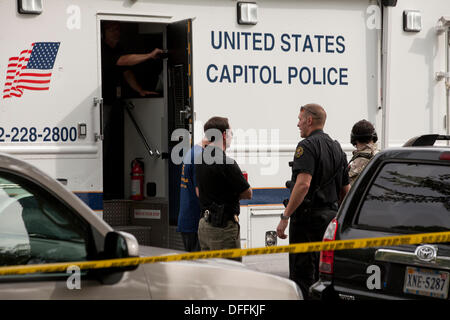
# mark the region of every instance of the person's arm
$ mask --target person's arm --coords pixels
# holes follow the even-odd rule
[[[134,74],[131,70],[126,70],[123,74],[125,79],[131,88],[137,92],[142,96],[151,95],[158,95],[158,93],[156,92],[146,90],[142,89],[142,88],[138,82]]]
[[[347,193],[348,193],[351,187],[351,176],[349,172],[349,167],[345,153],[342,150],[342,158],[343,158],[342,162],[343,170],[342,183],[339,196],[339,206],[340,206]]]
[[[239,200],[248,199],[248,200],[252,199],[252,189],[250,186],[248,189],[243,192],[239,195]]]
[[[225,168],[224,177],[228,184],[232,189],[234,193],[238,196],[239,200],[246,199],[252,199],[252,191],[251,187],[248,182],[244,177],[242,172],[238,164],[235,162],[232,164],[224,164]]]
[[[348,185],[343,186],[340,191],[340,195],[339,204],[340,205],[349,191],[350,189],[350,184],[346,184]]]
[[[288,206],[285,209],[284,216],[290,217],[303,201],[307,194],[309,190],[310,185],[312,178],[311,174],[305,173],[300,173],[297,175],[297,179],[293,189],[292,194],[289,200]]]
[[[296,178],[296,182],[292,191],[287,207],[286,207],[283,216],[290,217],[294,212],[301,204],[308,193],[312,178],[311,174],[305,173],[299,173]],[[277,234],[281,239],[285,239],[288,237],[285,233],[288,223],[288,219],[281,219],[277,228]]]
[[[158,58],[161,53],[163,52],[161,49],[157,48],[152,51],[152,52],[145,54],[128,54],[120,56],[116,63],[119,66],[133,66],[148,60]]]

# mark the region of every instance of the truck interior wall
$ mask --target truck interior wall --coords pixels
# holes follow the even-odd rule
[[[124,162],[125,198],[129,199],[131,194],[130,185],[131,164],[133,159],[138,158],[143,159],[145,172],[144,188],[146,188],[147,183],[156,183],[156,197],[168,198],[167,189],[167,161],[159,158],[150,157],[127,113],[125,116],[125,144]],[[136,120],[138,122],[143,133],[147,138],[148,142],[152,147],[162,151],[167,149],[167,141],[163,140],[162,132],[167,131],[167,123],[165,115],[165,107],[164,98],[146,98],[142,99],[130,99],[134,106],[133,113]],[[148,192],[144,190],[144,195]]]

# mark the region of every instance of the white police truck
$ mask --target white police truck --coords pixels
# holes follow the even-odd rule
[[[181,164],[174,157],[182,134],[189,145],[199,143],[203,137],[202,125],[213,115],[228,117],[234,132],[234,140],[228,152],[247,173],[249,182],[253,188],[253,199],[241,202],[241,247],[259,247],[275,241],[270,232],[275,230],[283,209],[282,201],[290,195],[284,184],[290,177],[289,163],[292,159],[299,136],[297,117],[301,105],[314,101],[325,107],[328,117],[325,130],[341,143],[346,152],[351,153],[350,130],[355,122],[364,118],[375,124],[383,148],[403,144],[409,137],[427,133],[449,134],[449,44],[450,2],[443,0],[420,1],[416,0],[323,0],[256,0],[251,2],[230,0],[118,0],[21,0],[0,2],[0,82],[0,152],[13,154],[32,163],[60,181],[118,229],[134,233],[142,243],[177,248],[182,247],[176,228],[178,214]],[[141,97],[125,86],[117,90],[125,107],[124,134],[116,142],[124,145],[124,166],[112,178],[123,184],[123,198],[103,201],[104,164],[114,160],[102,158],[103,137],[102,62],[101,42],[105,21],[120,21],[122,46],[130,52],[141,53],[157,48],[167,49],[168,57],[150,65],[142,64],[133,69],[138,81],[152,91],[159,90],[159,95]],[[131,200],[131,162],[140,157],[144,164],[144,201]],[[286,239],[276,244],[288,244]]]

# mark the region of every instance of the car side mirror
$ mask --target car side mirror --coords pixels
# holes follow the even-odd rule
[[[100,259],[116,259],[134,257],[139,257],[139,246],[135,237],[131,234],[120,231],[114,231],[107,233],[104,243],[104,251],[100,254]],[[119,282],[122,278],[125,271],[132,271],[138,268],[138,265],[134,266],[118,267],[111,268],[92,270],[92,273],[101,283],[110,285]]]
[[[139,246],[137,241],[135,237],[131,234],[125,232],[119,231],[114,231],[108,233],[105,238],[104,249],[104,253],[105,259],[127,258],[130,257],[139,257]]]

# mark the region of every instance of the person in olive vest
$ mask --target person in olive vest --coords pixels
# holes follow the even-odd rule
[[[353,156],[349,163],[349,170],[350,184],[352,185],[369,162],[379,150],[376,143],[378,139],[377,134],[373,125],[367,120],[363,119],[354,124],[351,133],[351,143],[357,148],[353,152]]]

